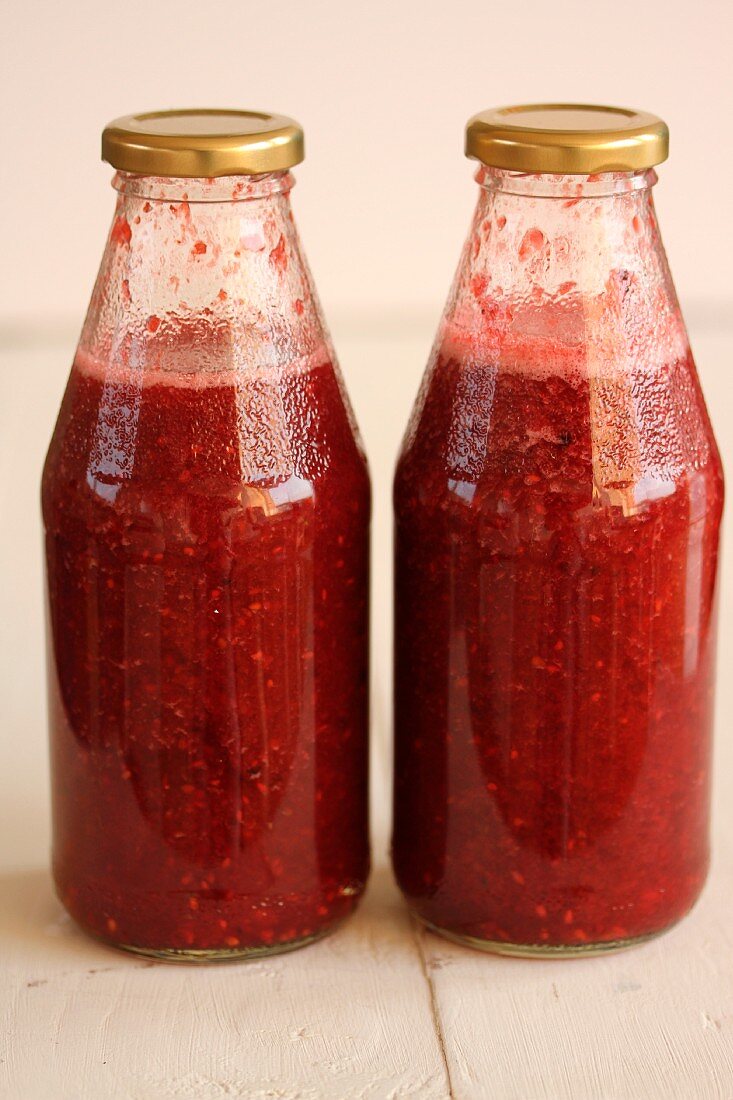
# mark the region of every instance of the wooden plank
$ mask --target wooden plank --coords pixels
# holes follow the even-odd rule
[[[241,964],[186,967],[135,959],[98,945],[84,937],[60,911],[45,871],[9,873],[0,879],[0,935],[3,963],[0,981],[0,1096],[9,1100],[71,1100],[187,1098],[205,1100],[228,1096],[290,1100],[343,1100],[414,1096],[440,1100],[448,1095],[443,1057],[434,1027],[428,987],[408,918],[384,869],[376,874],[364,905],[336,935],[292,955]]]
[[[732,867],[719,865],[703,901],[689,919],[665,937],[625,953],[595,959],[539,962],[491,957],[458,947],[425,932],[421,934],[443,1034],[453,1096],[458,1100],[484,1100],[488,1096],[511,1100],[725,1100],[733,1095],[733,987],[730,974],[731,934],[727,912],[733,891]]]

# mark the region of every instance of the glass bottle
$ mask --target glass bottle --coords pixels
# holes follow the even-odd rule
[[[711,733],[716,629],[716,572],[723,491],[721,465],[661,241],[652,200],[653,166],[667,157],[667,129],[658,118],[629,111],[556,105],[488,111],[469,122],[466,154],[480,161],[478,205],[396,469],[396,750],[394,867],[409,905],[423,922],[447,936],[489,950],[513,954],[559,955],[608,951],[653,936],[683,917],[699,895],[707,873]]]
[[[43,474],[49,614],[49,682],[55,878],[61,901],[84,930],[115,945],[153,956],[209,960],[285,951],[320,937],[354,909],[368,876],[367,796],[368,556],[370,489],[365,458],[292,218],[289,168],[303,159],[302,130],[287,118],[254,112],[176,111],[122,118],[105,129],[102,154],[116,169],[117,208]]]

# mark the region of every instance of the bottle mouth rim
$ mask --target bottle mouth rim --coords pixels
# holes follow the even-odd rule
[[[112,186],[121,195],[147,200],[152,203],[185,202],[191,204],[215,204],[244,202],[261,200],[277,194],[287,194],[296,183],[290,171],[284,169],[245,176],[240,174],[211,177],[183,177],[132,173],[118,170],[112,180]]]
[[[568,202],[573,202],[602,197],[622,195],[651,188],[657,181],[657,175],[653,168],[628,171],[615,171],[587,174],[571,174],[528,172],[486,166],[482,164],[477,170],[474,179],[486,190],[530,197],[558,199]]]

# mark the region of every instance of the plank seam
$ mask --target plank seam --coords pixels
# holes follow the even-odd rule
[[[444,1066],[446,1078],[448,1085],[448,1095],[447,1100],[456,1100],[453,1086],[445,1041],[435,989],[431,976],[423,944],[425,932],[414,916],[409,916],[420,962],[421,969],[429,990],[430,1010]]]

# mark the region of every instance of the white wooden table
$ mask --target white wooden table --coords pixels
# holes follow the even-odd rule
[[[144,961],[104,948],[79,934],[54,899],[47,868],[48,823],[38,475],[73,349],[74,333],[20,333],[0,346],[0,502],[4,528],[0,548],[0,663],[2,714],[0,745],[0,1097],[9,1100],[208,1100],[221,1097],[361,1100],[406,1097],[471,1100],[730,1100],[733,1096],[733,751],[728,727],[733,699],[733,593],[728,576],[723,589],[716,774],[715,857],[710,883],[694,913],[666,937],[617,956],[565,961],[523,961],[484,956],[421,932],[408,919],[388,870],[390,531],[390,469],[430,344],[431,320],[406,335],[393,324],[378,326],[381,336],[345,324],[335,337],[370,455],[375,486],[373,802],[375,870],[365,902],[354,919],[335,936],[291,955],[244,964],[183,967]],[[728,469],[733,471],[733,324],[711,314],[691,326],[698,362]]]

